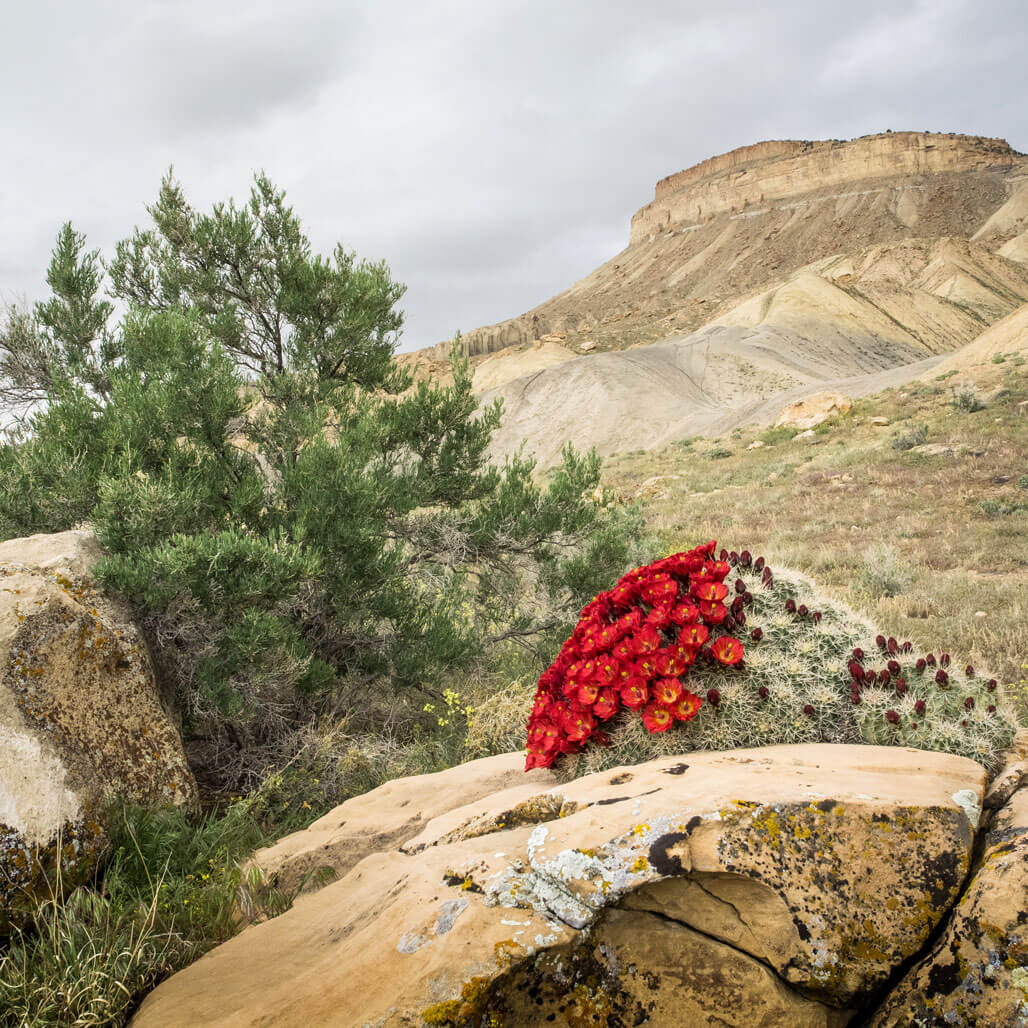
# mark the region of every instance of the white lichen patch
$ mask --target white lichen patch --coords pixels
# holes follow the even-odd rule
[[[422,935],[412,931],[404,932],[397,946],[397,951],[402,954],[409,955],[416,952],[430,941]]]
[[[443,935],[450,931],[459,916],[468,906],[468,901],[464,896],[456,899],[449,900],[443,903],[440,915],[436,923],[436,935]]]
[[[979,825],[981,810],[977,793],[969,788],[957,792],[952,795],[953,801],[964,811],[973,830],[977,830]]]

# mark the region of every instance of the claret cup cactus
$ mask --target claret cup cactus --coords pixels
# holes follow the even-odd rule
[[[540,678],[528,724],[526,767],[551,766],[568,777],[696,749],[725,749],[800,742],[866,742],[947,751],[993,766],[999,753],[1009,746],[1018,725],[995,680],[970,666],[961,667],[946,654],[919,653],[910,642],[885,637],[854,612],[819,595],[810,580],[791,572],[772,571],[762,558],[720,549],[713,542],[634,570],[588,604],[556,660]]]

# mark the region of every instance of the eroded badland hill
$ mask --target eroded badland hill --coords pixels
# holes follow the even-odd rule
[[[659,446],[690,434],[718,435],[739,425],[768,421],[788,400],[831,384],[859,396],[914,378],[1028,302],[1028,159],[1001,140],[903,131],[844,141],[770,141],[732,151],[657,182],[654,199],[634,214],[627,248],[561,294],[516,318],[466,333],[462,340],[476,367],[476,385],[484,398],[503,397],[507,414],[495,443],[498,454],[524,443],[546,464],[567,440],[608,453]],[[440,374],[448,343],[407,358],[429,373]]]

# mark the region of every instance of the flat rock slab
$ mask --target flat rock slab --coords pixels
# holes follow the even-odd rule
[[[331,886],[301,897],[287,914],[248,929],[164,983],[143,1003],[134,1028],[174,1025],[206,1026],[539,1024],[554,1016],[584,1024],[838,1025],[854,999],[884,984],[903,960],[918,951],[957,896],[966,876],[985,784],[984,770],[970,760],[937,753],[864,746],[801,745],[666,758],[541,789],[533,799],[521,790],[479,800],[440,815],[400,851],[370,855]]]

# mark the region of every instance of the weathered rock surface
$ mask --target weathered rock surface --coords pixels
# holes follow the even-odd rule
[[[834,391],[824,391],[804,398],[786,407],[779,416],[776,422],[776,427],[788,427],[800,430],[809,430],[830,419],[846,413],[852,408],[852,401],[847,397]]]
[[[525,774],[523,755],[514,753],[481,759],[437,773],[394,779],[363,795],[352,798],[311,824],[306,830],[291,835],[256,853],[252,863],[263,872],[266,886],[290,895],[302,888],[324,884],[324,880],[343,876],[368,854],[395,849],[419,833],[430,820],[447,812],[515,785],[536,793],[557,783],[554,773],[540,768]]]
[[[1024,763],[1013,759],[989,789],[993,803],[1005,794],[1007,798],[990,823],[976,869],[936,946],[898,984],[871,1022],[872,1028],[897,1028],[902,1025],[923,1028],[1024,1028],[1028,1023],[1028,790],[1022,786]]]
[[[122,608],[95,590],[87,575],[101,553],[94,535],[85,529],[0,543],[0,775],[0,919],[22,891],[40,885],[40,877],[59,858],[68,870],[86,871],[96,857],[103,834],[99,816],[104,801],[117,796],[144,803],[189,804],[196,802],[196,784],[185,760],[179,735],[161,706],[146,646]]]
[[[524,783],[440,814],[398,850],[367,856],[336,883],[301,898],[287,914],[248,929],[163,984],[143,1003],[134,1027],[194,1026],[562,1024],[679,1026],[685,1024],[831,1026],[845,1024],[849,1007],[885,984],[904,960],[917,953],[959,893],[968,870],[986,776],[980,766],[960,757],[895,748],[807,745],[665,759],[543,788]]]

